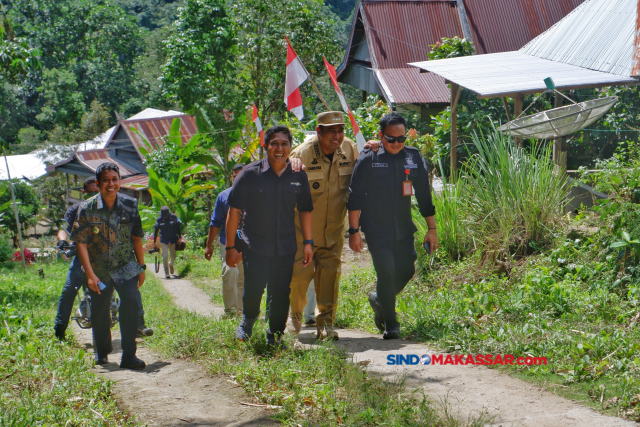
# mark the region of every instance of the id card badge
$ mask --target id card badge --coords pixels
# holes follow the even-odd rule
[[[403,196],[412,196],[413,194],[413,190],[412,181],[408,180],[406,180],[402,182],[403,188]]]
[[[405,172],[407,178],[406,180],[402,182],[403,196],[412,196],[413,194],[413,190],[412,181],[408,179],[409,177],[409,173],[410,173],[409,169],[406,169]]]

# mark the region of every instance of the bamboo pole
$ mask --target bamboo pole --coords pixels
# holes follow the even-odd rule
[[[300,59],[300,63],[303,67],[306,73],[308,74],[308,78],[313,87],[327,110],[328,111],[330,110],[327,104],[312,79],[311,74],[306,68],[303,63]],[[284,38],[291,47],[292,47],[292,45],[290,41],[286,35],[284,35]]]
[[[7,172],[8,179],[11,192],[15,218],[16,219],[17,231],[23,267],[23,271],[26,275],[26,261],[23,243],[22,239],[21,226],[19,218],[17,205],[15,195],[14,187],[12,182],[7,158],[5,149],[3,147],[3,154],[5,161]]]
[[[503,104],[506,114],[507,118],[509,122],[512,121],[507,100],[507,98],[506,97],[502,97]]]

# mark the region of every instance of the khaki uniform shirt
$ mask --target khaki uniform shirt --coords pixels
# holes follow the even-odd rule
[[[334,153],[332,161],[330,161],[321,149],[317,136],[315,136],[292,151],[290,157],[300,158],[305,165],[310,187],[314,209],[312,219],[312,235],[315,242],[315,246],[330,247],[341,240],[345,229],[346,205],[348,199],[349,187],[354,166],[359,153],[356,145],[352,140],[345,138],[341,146]],[[298,214],[295,218],[297,239],[302,242],[302,234]]]

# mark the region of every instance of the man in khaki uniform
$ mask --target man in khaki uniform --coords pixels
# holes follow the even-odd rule
[[[353,168],[359,153],[356,144],[351,140],[344,137],[344,117],[342,112],[325,112],[317,115],[317,135],[302,144],[292,151],[290,157],[301,159],[306,168],[314,207],[312,223],[312,234],[314,242],[312,268],[303,268],[303,239],[299,221],[296,215],[296,234],[298,246],[295,260],[290,296],[292,324],[296,333],[300,332],[303,319],[303,311],[307,301],[307,289],[313,278],[315,287],[318,313],[316,317],[317,339],[338,339],[338,334],[332,327],[335,319],[341,270],[341,257],[344,241],[346,205]]]

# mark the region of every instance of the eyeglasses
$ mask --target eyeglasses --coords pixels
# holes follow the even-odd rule
[[[384,134],[383,134],[385,138],[389,144],[393,144],[397,142],[400,143],[405,143],[405,142],[407,138],[405,135],[397,137],[390,137]]]

